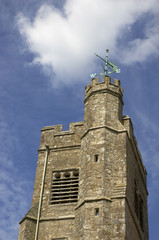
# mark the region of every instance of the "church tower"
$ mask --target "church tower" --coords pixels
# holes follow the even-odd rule
[[[123,103],[123,90],[120,85],[120,82],[116,78],[112,84],[109,76],[104,76],[102,82],[99,82],[98,78],[94,78],[91,83],[85,89],[85,104],[84,121],[70,124],[69,131],[62,131],[62,125],[57,125],[45,127],[42,130],[33,196],[31,208],[21,221],[18,240],[93,240],[97,239],[102,240],[148,240],[147,184],[146,183],[146,173],[133,131],[132,123],[129,117],[122,115]]]

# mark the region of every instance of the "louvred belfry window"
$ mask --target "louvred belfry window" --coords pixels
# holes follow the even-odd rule
[[[51,191],[50,205],[56,204],[71,203],[76,202],[78,201],[78,197],[79,179],[79,171],[78,169],[74,169],[72,170],[54,171],[53,173]]]

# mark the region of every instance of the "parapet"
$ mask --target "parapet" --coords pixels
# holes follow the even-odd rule
[[[116,79],[115,78],[113,83],[111,83],[111,78],[108,76],[104,76],[102,82],[99,82],[99,78],[96,78],[92,79],[92,80],[91,84],[87,85],[85,88],[85,102],[89,95],[90,95],[94,92],[101,91],[101,90],[105,90],[117,93],[117,94],[121,95],[122,98],[123,94],[123,90],[121,86],[120,85],[120,81]]]
[[[58,125],[47,126],[41,129],[42,133],[44,131],[50,131],[50,130],[54,131],[55,134],[62,134],[62,135],[70,133],[74,133],[76,131],[74,130],[81,126],[83,126],[84,122],[80,121],[82,122],[74,122],[69,124],[69,130],[65,131],[63,131],[63,126],[62,124]]]
[[[47,126],[41,129],[41,132],[46,131],[51,131],[58,132],[62,132],[63,126],[62,124],[58,125],[55,125]]]
[[[81,137],[83,134],[83,127],[84,123],[82,122],[73,122],[75,123],[70,123],[68,131],[63,131],[63,125],[58,125],[48,126],[44,127],[41,131],[42,132],[41,137],[40,149],[42,149],[46,147],[44,146],[48,146],[52,148],[65,147],[68,145],[70,146],[73,145],[77,145],[81,144]]]

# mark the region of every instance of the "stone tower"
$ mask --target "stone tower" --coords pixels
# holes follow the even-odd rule
[[[31,208],[21,221],[18,240],[93,240],[97,239],[102,240],[148,240],[147,188],[146,181],[146,171],[141,158],[133,132],[133,127],[130,118],[122,115],[123,101],[122,99],[123,91],[118,80],[114,79],[114,83],[111,83],[110,77],[105,76],[102,82],[98,83],[98,78],[93,79],[91,83],[85,88],[85,106],[84,121],[70,124],[69,131],[62,131],[62,125],[44,127],[42,131],[33,196]]]

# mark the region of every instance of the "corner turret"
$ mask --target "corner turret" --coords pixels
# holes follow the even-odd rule
[[[107,125],[111,127],[115,127],[117,128],[121,127],[122,118],[123,106],[123,100],[122,98],[123,94],[123,90],[121,86],[120,85],[120,81],[116,79],[114,79],[114,83],[111,83],[111,79],[108,75],[103,77],[103,82],[99,82],[99,78],[94,78],[91,83],[92,84],[87,85],[85,89],[85,101],[84,99],[85,107],[85,113],[84,118],[85,126],[85,130],[88,130],[89,128],[102,126]]]

